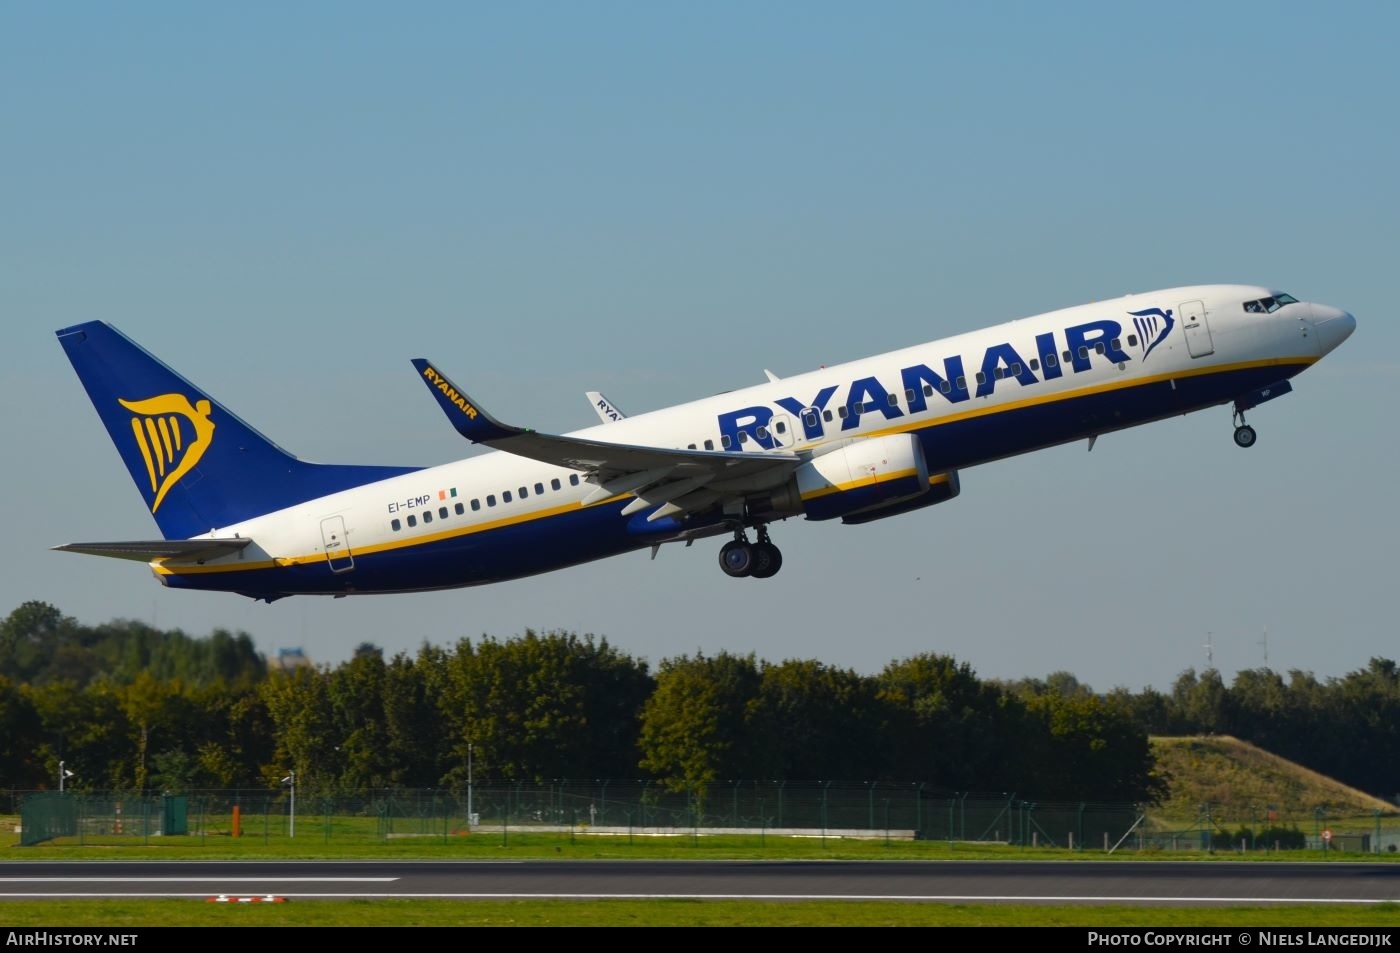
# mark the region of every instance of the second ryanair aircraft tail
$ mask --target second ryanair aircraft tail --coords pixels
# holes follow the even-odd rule
[[[166,540],[189,539],[256,516],[368,482],[405,473],[417,468],[327,465],[303,462],[284,451],[184,378],[106,323],[96,320],[57,331],[57,336]]]

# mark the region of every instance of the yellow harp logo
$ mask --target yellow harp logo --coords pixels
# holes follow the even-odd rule
[[[137,401],[119,399],[119,403],[134,414],[131,421],[134,436],[145,463],[154,497],[151,507],[152,514],[158,509],[169,489],[194,467],[210,445],[215,424],[209,419],[211,403],[203,398],[194,405],[182,394],[168,394]]]

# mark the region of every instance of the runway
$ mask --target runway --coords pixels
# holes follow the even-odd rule
[[[115,897],[339,899],[410,898],[475,899],[632,899],[871,900],[962,903],[1175,905],[1203,907],[1225,904],[1370,904],[1400,901],[1400,865],[1375,863],[1200,862],[812,861],[393,861],[227,862],[8,862],[0,866],[0,901]]]

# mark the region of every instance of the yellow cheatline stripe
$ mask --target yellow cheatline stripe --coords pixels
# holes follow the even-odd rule
[[[350,557],[372,555],[384,552],[412,548],[453,538],[472,535],[540,519],[548,518],[583,509],[578,501],[481,523],[362,547],[350,547]],[[324,552],[271,559],[214,565],[167,565],[167,559],[152,561],[152,569],[159,575],[184,575],[240,572],[323,563],[328,559]],[[626,498],[632,494],[621,494],[590,505],[591,508]]]
[[[1182,372],[1161,374],[1148,377],[1134,377],[1097,384],[1074,390],[1031,397],[1016,401],[988,405],[940,417],[931,421],[910,422],[860,435],[874,437],[925,429],[984,416],[1120,390],[1191,377],[1209,376],[1254,368],[1273,366],[1309,365],[1318,361],[1318,357],[1296,357],[1292,358],[1277,358],[1192,369]]]

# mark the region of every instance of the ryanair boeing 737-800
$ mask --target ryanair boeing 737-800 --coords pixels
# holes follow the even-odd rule
[[[588,395],[603,422],[588,429],[558,436],[502,423],[426,358],[411,363],[456,430],[468,440],[497,451],[430,468],[314,464],[296,459],[105,322],[87,322],[56,333],[164,537],[160,540],[67,544],[57,549],[145,561],[168,587],[236,592],[262,601],[301,594],[343,595],[435,590],[509,580],[671,542],[724,536],[719,565],[730,576],[772,577],[783,562],[769,527],[792,516],[857,525],[947,501],[960,493],[960,469],[1211,407],[1230,406],[1236,443],[1246,448],[1256,441],[1245,412],[1292,389],[1290,380],[1341,344],[1356,327],[1352,314],[1264,287],[1208,284],[1156,291],[1060,310],[787,378],[657,411],[627,416],[595,391]]]

